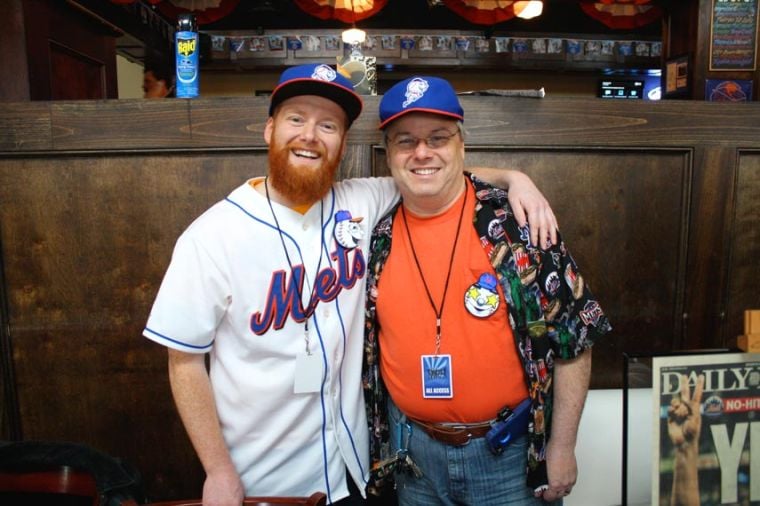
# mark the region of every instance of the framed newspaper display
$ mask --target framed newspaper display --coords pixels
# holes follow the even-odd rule
[[[725,504],[760,505],[760,354],[744,353],[722,353],[718,354],[683,355],[652,357],[653,422],[652,505],[689,504]]]

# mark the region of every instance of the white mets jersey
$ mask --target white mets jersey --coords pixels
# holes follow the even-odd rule
[[[368,436],[361,381],[367,253],[371,230],[399,197],[391,178],[345,180],[335,184],[326,197],[303,215],[268,200],[246,182],[195,220],[179,238],[143,335],[165,346],[191,353],[210,353],[210,377],[223,434],[248,495],[307,496],[316,491],[324,491],[331,503],[347,496],[346,467],[362,492],[368,478]],[[321,364],[314,392],[295,393],[297,355],[305,353],[305,323],[309,325],[309,348]],[[272,210],[281,229],[278,233]]]

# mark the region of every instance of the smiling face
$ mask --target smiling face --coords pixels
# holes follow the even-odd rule
[[[281,103],[267,122],[264,133],[265,140],[269,146],[269,182],[273,190],[272,199],[289,206],[310,205],[323,197],[330,188],[344,151],[344,142],[347,129],[347,117],[342,108],[334,102],[319,96],[306,95],[289,98]]]
[[[405,115],[392,122],[386,129],[387,143],[387,160],[395,181],[403,197],[405,207],[415,213],[422,216],[439,214],[454,203],[466,186],[463,175],[464,161],[464,143],[456,121],[440,115],[414,112]]]

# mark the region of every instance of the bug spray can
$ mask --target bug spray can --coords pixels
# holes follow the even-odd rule
[[[176,61],[176,97],[181,98],[193,98],[199,95],[199,40],[195,18],[192,14],[184,13],[178,16],[177,29],[175,35]]]

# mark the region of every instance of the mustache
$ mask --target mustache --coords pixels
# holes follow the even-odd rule
[[[328,192],[340,163],[339,157],[329,159],[324,148],[315,149],[315,146],[299,148],[321,154],[318,160],[319,167],[312,169],[301,168],[298,163],[291,161],[291,152],[304,144],[292,141],[279,146],[270,146],[269,155],[269,179],[273,188],[295,203],[300,204],[310,204],[319,200]]]
[[[284,146],[291,151],[298,150],[309,151],[317,153],[320,157],[325,158],[327,155],[326,149],[316,142],[315,145],[305,145],[298,141],[291,141]]]

